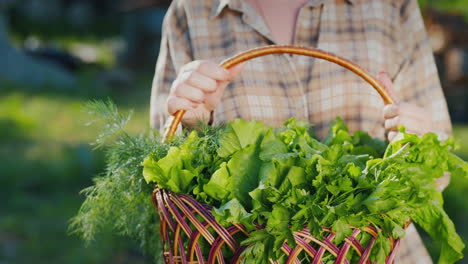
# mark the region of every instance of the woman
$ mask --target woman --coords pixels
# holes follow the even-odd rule
[[[291,116],[316,124],[315,131],[319,137],[323,137],[331,121],[340,116],[345,120],[351,131],[364,130],[376,137],[394,139],[399,125],[405,126],[408,132],[419,134],[433,131],[442,135],[451,133],[451,125],[430,46],[416,0],[201,0],[195,1],[174,0],[165,19],[161,49],[154,78],[151,105],[151,120],[153,128],[161,128],[167,121],[167,117],[180,109],[188,110],[182,122],[188,128],[194,127],[199,120],[216,124],[236,118],[260,120],[272,126],[279,126]],[[218,62],[241,51],[270,44],[291,44],[322,49],[353,61],[377,77],[399,103],[385,107],[378,93],[353,73],[331,63],[301,56],[279,55],[269,55],[226,70],[218,66]],[[400,250],[399,263],[432,263],[415,229],[411,226]]]

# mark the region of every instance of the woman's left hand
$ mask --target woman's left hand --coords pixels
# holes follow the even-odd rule
[[[377,80],[382,83],[388,92],[397,103],[395,104],[385,105],[384,110],[385,128],[388,134],[387,136],[389,141],[394,140],[398,133],[398,126],[404,126],[407,132],[419,135],[432,131],[433,129],[431,114],[426,109],[411,103],[400,102],[398,95],[393,86],[393,84],[387,73],[382,72],[377,75]],[[439,191],[443,191],[448,185],[450,181],[450,173],[446,172],[442,177],[435,179],[437,188]]]
[[[393,84],[387,73],[381,72],[377,75],[378,82],[379,80],[386,89],[390,95],[394,98],[397,103],[395,104],[386,105],[384,109],[385,129],[387,132],[388,141],[392,141],[398,133],[398,127],[403,125],[406,129],[406,132],[420,135],[433,131],[431,114],[424,108],[412,103],[400,102],[399,97],[393,86]]]

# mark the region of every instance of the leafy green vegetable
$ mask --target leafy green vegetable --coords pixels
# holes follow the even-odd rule
[[[87,199],[73,223],[73,227],[87,238],[91,238],[97,230],[108,225],[145,242],[149,228],[154,228],[156,214],[150,204],[150,193],[155,184],[176,193],[188,193],[199,201],[214,206],[212,212],[218,222],[226,226],[241,223],[250,231],[250,237],[240,242],[244,245],[249,245],[243,255],[245,263],[268,263],[269,259],[286,261],[280,249],[285,240],[294,247],[293,232],[303,229],[306,223],[311,234],[319,239],[323,237],[322,226],[330,227],[335,234],[334,243],[339,243],[352,233],[354,228],[363,229],[369,225],[376,227],[380,235],[376,241],[370,259],[382,264],[392,247],[388,237],[400,238],[404,236],[404,224],[411,219],[425,230],[436,240],[441,240],[442,248],[439,263],[452,263],[461,258],[464,245],[456,233],[453,224],[443,210],[441,194],[436,189],[434,179],[442,176],[445,171],[451,172],[453,177],[468,175],[468,164],[449,152],[455,145],[452,139],[440,143],[435,134],[429,133],[421,137],[405,133],[402,139],[387,146],[385,142],[370,137],[367,133],[360,131],[350,134],[344,122],[339,118],[332,124],[326,140],[320,141],[311,135],[311,125],[291,119],[285,123],[285,128],[274,129],[257,122],[238,120],[229,123],[224,127],[203,127],[201,131],[191,133],[169,144],[160,143],[158,136],[132,138],[123,133],[110,149],[109,169],[105,175],[97,178],[96,185],[86,191]],[[125,210],[134,210],[130,213],[154,219],[149,226],[147,221],[136,225]],[[368,241],[370,236],[362,235],[361,240]],[[354,252],[350,250],[348,257],[355,258]],[[332,258],[325,254],[324,260]]]
[[[78,234],[88,242],[92,241],[99,232],[114,230],[123,235],[135,238],[146,252],[153,254],[155,260],[160,259],[162,250],[160,237],[158,232],[159,218],[155,211],[149,195],[153,191],[153,186],[146,183],[142,176],[142,169],[141,162],[151,153],[157,153],[159,157],[163,157],[167,154],[168,146],[159,143],[160,137],[154,134],[131,136],[122,131],[130,117],[120,113],[111,101],[103,102],[97,101],[89,103],[86,107],[88,111],[98,115],[100,119],[104,121],[104,131],[98,138],[96,146],[106,149],[106,171],[94,179],[94,185],[84,189],[81,193],[85,195],[86,199],[83,203],[77,215],[71,220],[70,229],[71,233]]]
[[[311,136],[309,126],[305,123],[290,119],[283,130],[275,130],[259,123],[236,120],[223,129],[218,143],[217,158],[224,160],[212,175],[203,175],[208,183],[202,188],[206,195],[213,199],[212,205],[220,205],[212,211],[219,223],[227,226],[236,223],[242,223],[252,231],[251,237],[243,243],[255,244],[244,255],[245,259],[257,263],[267,263],[268,259],[279,259],[282,255],[280,248],[285,240],[294,243],[293,232],[303,228],[304,223],[309,223],[309,229],[314,236],[321,237],[322,226],[329,226],[335,233],[335,242],[339,243],[352,233],[353,228],[363,228],[370,224],[378,228],[380,234],[372,253],[372,260],[383,263],[391,248],[389,237],[399,238],[404,236],[403,224],[412,219],[437,239],[445,240],[439,263],[452,262],[460,258],[463,246],[449,219],[445,217],[441,206],[432,208],[441,194],[435,190],[434,178],[442,177],[444,171],[451,171],[457,174],[467,174],[466,163],[449,153],[454,141],[439,142],[435,134],[430,133],[420,137],[406,133],[402,140],[392,143],[387,149],[383,141],[371,138],[367,133],[359,131],[351,135],[343,121],[339,118],[333,123],[326,139],[322,143]],[[156,181],[160,186],[179,193],[179,188],[172,188],[164,182]],[[265,229],[254,231],[255,224],[265,225]],[[259,255],[260,249],[265,251]]]
[[[449,218],[443,209],[441,204],[430,204],[432,205],[425,206],[417,210],[412,216],[413,220],[421,226],[425,230],[426,230],[433,239],[442,242],[441,254],[438,263],[440,264],[451,263],[455,262],[463,257],[461,253],[465,246],[464,245],[461,239],[457,234],[453,223]]]

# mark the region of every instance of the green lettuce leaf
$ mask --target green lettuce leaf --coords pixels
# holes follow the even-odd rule
[[[239,150],[240,150],[252,144],[256,144],[258,140],[269,128],[259,122],[254,121],[250,122],[245,121],[240,119],[236,119],[228,125],[223,134],[219,140],[220,146],[217,152],[220,157],[227,157]]]
[[[227,164],[225,162],[221,164],[219,169],[214,172],[209,182],[203,186],[204,192],[208,195],[215,199],[222,201],[231,196],[232,187],[230,185],[231,181],[231,177],[227,168]]]
[[[465,246],[461,239],[457,234],[453,223],[443,209],[441,203],[435,202],[431,204],[415,210],[411,217],[414,221],[417,224],[427,232],[434,240],[439,242],[442,244],[441,251],[438,262],[440,264],[454,263],[463,257],[462,252]]]

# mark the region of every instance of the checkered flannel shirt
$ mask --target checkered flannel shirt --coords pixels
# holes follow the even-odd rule
[[[319,48],[348,59],[375,75],[382,70],[389,73],[402,100],[425,107],[431,115],[436,128],[442,132],[451,133],[451,124],[432,53],[418,5],[416,0],[311,0],[299,11],[294,38],[294,45]],[[221,101],[213,113],[214,125],[237,118],[248,120],[260,120],[269,125],[280,126],[291,116],[315,124],[315,132],[320,137],[324,137],[330,123],[339,115],[345,120],[351,131],[360,130],[368,131],[372,136],[384,138],[383,101],[375,90],[352,72],[326,61],[297,55],[276,54],[254,59],[246,64],[242,73],[226,88]],[[171,85],[182,65],[194,60],[210,60],[219,62],[241,51],[274,43],[268,27],[256,10],[242,0],[174,0],[164,20],[162,43],[153,83],[151,99],[151,123],[153,128],[162,129],[168,120],[166,101]],[[399,263],[432,263],[414,227],[410,227],[400,250]]]

